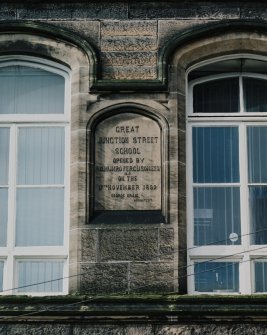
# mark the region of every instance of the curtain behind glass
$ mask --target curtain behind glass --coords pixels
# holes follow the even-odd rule
[[[8,211],[8,188],[9,180],[8,182],[9,166],[9,128],[4,128],[0,127],[0,186],[1,184],[0,191],[0,211],[1,215],[0,216],[0,247],[6,246],[7,229]]]
[[[226,245],[233,244],[229,238],[230,234],[234,233],[240,236],[240,228],[241,224],[240,219],[240,193],[238,187],[194,187],[194,245]],[[239,237],[235,244],[241,244],[241,239]]]
[[[18,261],[18,292],[62,292],[63,288],[63,280],[59,278],[63,277],[63,261]],[[33,285],[37,283],[41,283],[37,285]]]
[[[0,214],[1,212],[0,219],[0,247],[2,247],[6,246],[7,231],[8,213],[8,189],[6,188],[0,188]]]
[[[251,234],[251,238],[252,244],[267,244],[267,187],[255,186],[256,187],[250,186],[249,189],[249,208],[250,214]]]
[[[16,246],[50,246],[63,245],[64,225],[64,188],[18,188],[17,193],[16,229]]]
[[[248,180],[251,185],[249,187],[249,206],[252,244],[267,244],[267,185],[252,185],[255,184],[267,183],[267,129],[266,125],[262,127],[258,126],[249,126],[247,129],[247,139],[248,161]]]
[[[247,138],[248,158],[248,173],[249,183],[267,183],[267,144],[266,146],[267,140],[267,126],[250,126],[247,128],[247,132],[248,140]]]
[[[193,89],[193,113],[239,113],[239,78],[233,78],[229,77],[231,78],[213,80],[195,85]]]
[[[248,112],[267,112],[267,93],[266,95],[267,87],[267,80],[263,79],[255,78],[244,77],[243,79],[244,99],[245,111]]]
[[[267,292],[267,262],[262,262],[259,261],[255,262],[255,292]]]
[[[3,291],[3,278],[4,266],[4,262],[2,261],[0,261],[0,291]]]
[[[194,186],[194,244],[198,245],[217,244],[221,245],[232,244],[229,238],[232,233],[240,236],[240,192],[239,187],[231,187],[226,184],[239,182],[239,152],[238,127],[217,127],[193,127],[193,182],[201,185]],[[211,184],[222,184],[213,187],[204,185],[208,183]],[[240,237],[235,243],[240,244]]]
[[[236,262],[211,262],[196,262],[194,267],[195,281],[195,290],[199,292],[239,292],[239,264]]]
[[[4,128],[0,127],[0,185],[7,185],[8,183],[9,163],[9,128]]]
[[[18,65],[12,65],[14,66],[0,67],[0,114],[53,114],[64,113],[64,89],[65,81],[63,77],[57,74],[39,69]]]
[[[63,245],[64,227],[64,153],[65,149],[64,142],[64,127],[19,127],[18,144],[18,170],[17,174],[18,184],[24,187],[17,187],[16,200],[16,246],[50,246]]]
[[[193,181],[196,183],[222,183],[239,182],[239,159],[238,136],[238,127],[193,127]]]
[[[63,184],[64,182],[64,155],[65,151],[64,144],[64,127],[19,127],[18,146],[18,184],[22,185],[26,185]]]

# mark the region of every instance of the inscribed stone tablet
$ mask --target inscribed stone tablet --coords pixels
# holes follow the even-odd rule
[[[94,183],[95,193],[95,201],[94,206],[95,210],[161,210],[161,204],[161,130],[157,122],[148,117],[133,113],[121,113],[106,119],[98,124],[95,131],[95,179]]]

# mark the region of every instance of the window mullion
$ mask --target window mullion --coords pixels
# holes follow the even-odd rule
[[[243,250],[246,251],[249,251],[251,238],[250,234],[249,217],[248,194],[248,189],[247,185],[248,177],[248,171],[247,166],[248,162],[247,153],[247,133],[246,124],[242,123],[240,126],[240,180],[241,184],[240,191],[240,199],[241,221],[241,235]],[[250,261],[249,263],[250,256],[249,252],[245,252],[244,255],[243,261],[240,265],[240,287],[241,293],[247,294],[251,294],[251,280]]]
[[[187,246],[188,250],[187,255],[187,265],[188,263],[187,270],[188,286],[189,292],[195,292],[194,284],[195,280],[194,279],[194,263],[191,258],[191,251],[189,251],[193,248],[194,242],[194,222],[193,189],[193,146],[192,129],[193,125],[188,123],[187,126],[187,161],[189,162],[187,170],[187,196],[189,201],[187,203],[187,218],[188,220],[187,224],[188,228],[187,239]]]
[[[16,169],[17,159],[16,155],[17,151],[17,127],[14,123],[10,128],[10,135],[9,158],[9,184],[8,201],[8,213],[7,236],[7,252],[6,267],[4,273],[5,275],[3,285],[3,290],[13,288],[14,259],[14,255],[13,255],[15,243],[15,231],[16,209]],[[13,292],[7,292],[7,294],[11,294]]]
[[[187,157],[189,164],[188,163],[187,174],[187,181],[188,179],[187,188],[187,193],[188,199],[190,199],[187,203],[188,230],[187,239],[187,244],[188,248],[189,248],[193,247],[194,243],[193,244],[194,238],[194,218],[193,211],[194,213],[193,202],[193,156],[192,151],[193,151],[192,130],[192,125],[188,123],[187,128],[187,147],[188,145],[187,152]],[[189,251],[188,256],[190,253]]]
[[[66,125],[65,130],[65,160],[64,165],[65,163],[64,170],[64,191],[65,189],[64,196],[64,223],[65,221],[64,230],[64,245],[67,249],[68,251],[69,245],[69,233],[68,235],[69,227],[70,206],[70,154],[69,156],[70,151],[69,146],[70,148],[70,127]]]

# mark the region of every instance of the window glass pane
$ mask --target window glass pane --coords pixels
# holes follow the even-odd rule
[[[248,176],[249,182],[260,183],[267,183],[267,144],[266,146],[267,140],[267,127],[252,126],[247,128],[248,138]]]
[[[267,262],[262,261],[262,262],[257,261],[256,263],[255,261],[255,292],[267,292]]]
[[[195,291],[202,292],[216,292],[220,293],[227,292],[239,292],[239,266],[238,262],[217,262],[196,262],[194,267],[195,281]]]
[[[3,277],[4,265],[4,261],[0,261],[0,291],[3,291]]]
[[[194,245],[204,245],[211,244],[216,245],[239,244],[241,243],[240,236],[240,193],[238,187],[196,187],[194,190]],[[239,238],[234,241],[229,239],[230,235],[234,233],[236,235],[231,235]]]
[[[62,76],[43,70],[19,65],[0,67],[0,114],[47,114],[64,113],[64,89],[65,81]]]
[[[63,288],[63,280],[61,279],[63,276],[63,261],[35,261],[18,261],[18,292],[62,292]],[[28,285],[28,287],[22,287]],[[55,280],[59,279],[61,280]]]
[[[239,78],[235,78],[218,79],[210,81],[195,85],[193,89],[193,113],[239,113]]]
[[[18,184],[62,184],[64,183],[64,127],[41,127],[23,128],[25,127],[19,129],[18,146]]]
[[[1,212],[0,219],[0,247],[2,247],[6,246],[7,227],[8,211],[8,190],[5,188],[0,188],[0,214]]]
[[[9,128],[1,128],[0,126],[0,185],[7,185],[8,183],[8,178],[9,160]]]
[[[249,208],[250,214],[251,230],[251,234],[252,244],[267,244],[267,186],[249,186]]]
[[[43,246],[63,245],[64,221],[63,223],[64,215],[64,188],[18,188],[17,193],[16,232],[16,246],[38,246],[45,245]]]
[[[246,112],[267,112],[267,97],[266,93],[267,89],[267,80],[256,78],[249,78],[244,77],[243,80],[244,97],[245,109]]]
[[[193,181],[200,183],[216,182],[220,183],[239,182],[239,159],[238,136],[238,127],[193,127]]]

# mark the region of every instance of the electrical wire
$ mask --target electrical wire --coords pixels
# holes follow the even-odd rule
[[[3,320],[17,319],[26,316],[37,315],[49,311],[55,311],[59,308],[69,307],[72,306],[97,300],[99,297],[92,296],[92,297],[86,299],[81,301],[69,304],[61,305],[55,308],[50,308],[39,311],[36,311],[14,316],[6,317],[0,317],[0,320],[5,321]],[[86,270],[86,272],[73,275],[36,283],[22,286],[10,289],[4,290],[2,292],[12,291],[27,287],[34,286],[50,282],[62,280],[69,279],[73,277],[82,276],[91,272]],[[240,252],[239,252],[228,255],[218,257],[214,257],[203,261],[198,263],[204,263],[215,262],[223,259],[232,258],[238,255],[244,254],[250,252],[250,250],[245,250]],[[222,265],[211,269],[200,271],[196,273],[189,274],[176,277],[174,277],[169,281],[171,282],[192,276],[213,271],[217,269],[223,268],[228,265]],[[109,293],[109,296],[121,294],[128,294],[130,293],[124,290],[122,291],[117,291],[113,293]],[[146,285],[138,286],[138,290],[146,288],[151,286],[151,283]],[[176,250],[171,253],[164,254],[158,255],[154,258],[159,258],[159,256],[170,255],[174,254],[177,252]],[[265,248],[266,250],[267,246],[265,245],[258,248],[254,248],[253,251],[257,251]],[[179,270],[193,266],[192,264],[184,266],[179,266],[178,269]],[[238,261],[238,265],[239,264],[252,261],[251,259],[247,260],[242,260]],[[170,271],[162,271],[157,273],[157,275],[161,275]],[[242,235],[240,237],[254,234],[261,231],[256,232]],[[183,249],[188,250],[197,248],[200,246],[194,246],[193,248]],[[155,276],[155,272],[147,270],[146,273],[153,272],[152,275]],[[229,239],[227,239],[219,241],[225,241]],[[263,231],[267,230],[267,229],[263,229]]]
[[[19,286],[13,288],[7,289],[0,291],[1,293],[8,292],[18,290],[20,289],[34,286],[53,282],[72,278],[82,276],[88,274],[88,272],[83,272],[85,273],[81,273],[63,277],[53,279],[40,282]],[[191,250],[202,247],[206,247],[208,245],[217,245],[217,243],[224,242],[229,240],[229,238],[225,239],[211,242],[208,244],[199,246],[195,246],[188,248],[182,249],[178,249],[168,253],[164,253],[157,255],[145,260],[144,262],[152,261],[153,259],[157,259],[161,257],[174,255],[178,252],[188,251]],[[250,250],[245,251],[247,250],[224,256],[210,258],[210,259],[203,261],[203,263],[213,262],[214,261],[218,260],[232,257],[245,253],[250,252]],[[267,231],[267,229],[263,229],[254,232],[241,235],[238,235],[238,237],[242,237],[255,234],[259,232],[266,231]],[[178,266],[178,270],[184,269],[193,266],[192,264],[190,265]],[[267,248],[266,244],[265,246],[254,249],[252,250],[255,251],[262,249]]]
[[[6,316],[0,317],[1,322],[2,321],[14,321],[19,320],[24,317],[35,316],[45,312],[51,312],[56,311],[63,308],[70,307],[77,305],[95,301],[99,300],[100,297],[98,297],[92,296],[88,298],[81,301],[62,305],[55,307],[51,308],[47,308],[39,311],[29,312],[18,315],[12,316]],[[218,266],[214,268],[211,270],[204,270],[197,273],[197,274],[204,273],[216,270],[223,268],[224,268],[228,265],[221,265],[223,266]],[[170,281],[166,281],[171,283],[175,280],[178,280],[182,278],[192,276],[196,274],[189,274],[191,275],[180,276],[172,278]],[[112,293],[109,293],[109,297],[116,296],[119,294],[125,294],[128,292],[122,291],[116,291]],[[143,285],[138,287],[139,290],[150,286],[152,284],[146,284],[148,285]],[[250,259],[248,260],[240,261],[237,263],[245,263],[253,261]],[[160,272],[160,274],[163,274],[168,272]],[[267,246],[266,246],[260,249],[267,248]],[[38,333],[35,334],[38,335]]]

